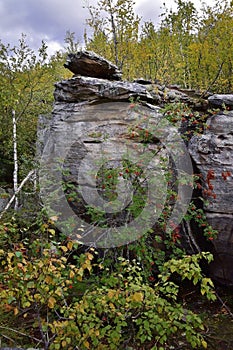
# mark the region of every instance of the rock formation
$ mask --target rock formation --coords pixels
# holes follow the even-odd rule
[[[50,134],[42,133],[40,137],[48,139],[43,154],[42,168],[46,168],[50,178],[43,181],[43,173],[41,177],[41,182],[44,192],[44,201],[49,200],[49,192],[52,200],[48,203],[63,209],[59,217],[64,222],[68,216],[75,223],[74,230],[78,236],[73,236],[71,231],[70,236],[75,239],[79,236],[82,243],[99,247],[109,247],[130,242],[136,240],[145,227],[151,224],[148,218],[137,223],[140,233],[131,228],[131,235],[126,237],[118,234],[118,228],[122,222],[129,220],[129,211],[124,204],[125,199],[123,195],[119,197],[119,208],[107,208],[104,202],[106,213],[104,219],[116,231],[117,237],[112,237],[107,231],[104,235],[97,232],[98,227],[88,228],[84,221],[89,219],[91,214],[87,212],[86,205],[92,203],[95,207],[103,205],[99,201],[107,195],[105,189],[101,187],[96,190],[96,181],[87,175],[94,171],[95,162],[104,162],[98,167],[106,166],[106,171],[119,168],[123,159],[127,154],[131,154],[133,160],[142,159],[144,150],[138,130],[131,135],[131,128],[142,122],[145,129],[148,123],[155,123],[155,127],[162,115],[156,107],[152,108],[153,98],[142,84],[114,81],[92,77],[75,76],[68,80],[57,83],[55,87],[55,102],[51,121]],[[66,194],[68,199],[71,192],[76,198],[67,205],[67,201],[59,190],[62,179],[68,184]],[[161,157],[165,157],[164,148],[156,142],[150,145],[148,152],[160,153]],[[142,111],[132,109],[131,98],[139,98],[145,105]],[[65,175],[61,178],[57,170],[59,165],[55,163],[56,158],[62,162]],[[158,163],[149,163],[153,171],[157,171]],[[77,212],[83,226],[80,232],[81,224],[77,224],[77,216]],[[80,197],[80,192],[75,190],[80,187],[85,189]],[[55,191],[59,193],[57,202],[54,195]],[[122,177],[122,187],[126,186]],[[149,200],[153,201],[153,192]],[[98,234],[102,240],[95,238]],[[49,182],[51,187],[46,187]],[[150,109],[145,106],[151,105]]]
[[[151,108],[154,120],[159,120],[161,116],[159,107],[168,102],[175,102],[179,101],[187,103],[195,109],[214,107],[215,108],[226,106],[231,110],[233,103],[233,95],[216,95],[210,96],[208,101],[202,100],[196,100],[196,92],[182,90],[175,86],[166,87],[140,79],[133,83],[121,81],[121,73],[116,67],[106,60],[92,53],[86,52],[80,52],[75,55],[69,55],[65,67],[71,70],[75,75],[70,79],[56,83],[54,95],[55,101],[49,134],[47,129],[45,134],[49,141],[44,152],[46,156],[60,154],[65,160],[65,164],[69,164],[71,171],[66,178],[73,184],[77,184],[77,178],[85,182],[85,179],[80,177],[79,170],[80,164],[90,150],[97,159],[102,145],[107,142],[108,153],[112,153],[116,163],[117,154],[121,154],[121,146],[130,140],[127,137],[130,125],[138,123],[138,116],[130,112],[130,101],[140,99],[143,105]],[[204,207],[208,220],[219,233],[218,238],[213,242],[215,261],[211,266],[212,277],[222,283],[233,285],[233,272],[232,268],[233,260],[233,203],[232,199],[233,187],[233,112],[220,112],[208,119],[208,127],[203,135],[193,137],[190,142],[189,151],[198,170],[202,174],[203,182],[203,197],[208,200]],[[138,144],[135,139],[131,142],[132,147],[136,148]],[[206,181],[210,172],[212,176],[210,189],[210,182]],[[79,163],[74,158],[80,157]],[[69,153],[63,151],[69,148]]]
[[[67,62],[64,65],[64,67],[69,69],[70,71],[76,75],[80,75],[84,76],[100,78],[112,80],[121,80],[122,73],[118,70],[117,66],[113,65],[112,63],[105,59],[92,52],[86,51],[80,51],[76,54],[70,53],[67,58]]]
[[[54,86],[56,87],[54,95],[57,102],[61,102],[68,103],[73,102],[77,103],[84,102],[90,102],[94,103],[98,102],[115,101],[129,101],[130,98],[140,98],[141,101],[153,102],[154,98],[152,96],[143,85],[136,83],[132,83],[121,81],[112,81],[100,78],[79,76],[74,76],[73,78],[59,82]]]
[[[208,99],[210,106],[216,108],[228,107],[229,109],[233,109],[233,94],[215,94],[211,96]]]
[[[193,137],[190,142],[189,147],[190,153],[203,179],[203,187],[202,194],[205,199],[204,207],[209,223],[219,232],[217,238],[213,241],[215,260],[211,267],[212,277],[222,283],[233,285],[233,196],[233,112],[229,112],[220,112],[210,118],[207,122],[208,127],[203,135]],[[225,94],[221,100],[226,101]]]

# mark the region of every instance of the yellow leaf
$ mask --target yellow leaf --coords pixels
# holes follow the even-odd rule
[[[65,252],[69,251],[67,250],[69,249],[65,246],[61,246],[61,249]]]
[[[144,297],[143,293],[139,292],[136,292],[136,293],[132,295],[132,300],[136,301],[137,302],[142,302]]]
[[[92,268],[91,265],[90,261],[88,259],[85,264],[84,262],[83,266],[82,264],[83,269],[88,269],[89,273],[90,272]]]
[[[65,340],[63,340],[61,344],[63,346],[61,347],[66,347],[67,344]]]
[[[113,303],[109,303],[109,307],[112,309],[115,309],[115,307]]]
[[[55,231],[54,229],[49,229],[48,232],[53,236],[54,236],[56,232]]]
[[[70,275],[69,273],[71,279],[74,278],[75,274],[73,271],[70,271]]]
[[[88,260],[92,260],[93,259],[93,255],[90,253],[86,253],[86,256]]]
[[[204,340],[202,340],[202,344],[203,348],[205,348],[206,350],[207,346],[208,346],[206,341]]]
[[[73,244],[72,240],[71,242],[70,240],[67,244],[68,249],[71,250],[72,250]]]
[[[82,277],[83,276],[83,272],[84,272],[82,267],[78,270],[78,274]]]
[[[34,295],[35,302],[36,300],[37,302],[41,300],[40,299],[41,295],[39,293],[37,293],[35,294]]]
[[[62,294],[61,289],[56,289],[55,294],[59,295],[57,296],[62,296]]]
[[[14,253],[9,252],[8,255],[9,261],[14,255]]]
[[[109,290],[108,295],[108,296],[111,300],[113,298],[115,293],[114,292],[113,290]]]
[[[14,308],[14,315],[16,316],[19,312],[18,308]]]
[[[26,308],[30,306],[32,304],[28,301],[26,301],[22,303],[23,308]]]
[[[48,307],[52,309],[53,309],[56,302],[56,299],[54,297],[50,296],[48,300]]]
[[[48,284],[51,284],[52,281],[52,277],[50,276],[46,276],[44,281]]]
[[[88,341],[84,341],[84,345],[88,350],[90,347],[90,345]]]
[[[40,268],[42,268],[44,265],[45,264],[41,261],[39,261],[38,266]]]

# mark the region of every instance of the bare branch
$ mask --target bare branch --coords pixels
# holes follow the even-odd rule
[[[18,187],[16,191],[11,198],[5,207],[0,214],[0,220],[3,217],[4,213],[8,210],[15,199],[15,198],[17,195],[21,190],[27,181],[35,174],[35,170],[31,170],[28,174],[23,180]]]

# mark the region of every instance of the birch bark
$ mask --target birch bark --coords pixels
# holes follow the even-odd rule
[[[15,110],[12,110],[12,114],[13,132],[13,152],[14,162],[13,181],[13,186],[15,197],[14,209],[17,210],[18,208],[18,199],[17,195],[18,185],[18,163],[17,144],[17,122],[15,114]]]

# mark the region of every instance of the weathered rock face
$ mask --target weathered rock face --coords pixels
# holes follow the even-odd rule
[[[84,76],[100,78],[112,80],[121,80],[121,76],[122,74],[115,65],[110,62],[102,57],[99,56],[93,52],[85,51],[81,51],[74,54],[72,53],[68,55],[67,61],[64,65],[64,67],[69,69],[70,71],[76,75],[80,75]]]
[[[196,100],[195,91],[187,91],[175,86],[166,87],[141,79],[132,83],[120,81],[121,75],[116,66],[96,55],[88,52],[82,52],[75,55],[70,55],[65,66],[75,74],[73,78],[59,82],[55,86],[55,101],[49,132],[48,128],[43,132],[42,139],[49,139],[46,145],[44,153],[53,164],[54,158],[63,157],[65,166],[64,171],[69,168],[70,172],[66,176],[66,180],[77,187],[78,181],[86,186],[85,176],[80,175],[80,167],[88,170],[89,162],[83,162],[89,152],[93,154],[91,161],[98,158],[100,153],[112,155],[113,160],[109,160],[109,169],[116,166],[125,151],[125,145],[140,152],[139,142],[135,139],[130,139],[128,132],[132,126],[139,122],[138,115],[130,112],[130,102],[131,98],[140,100],[144,105],[151,108],[154,120],[158,121],[161,117],[159,107],[153,107],[163,105],[168,102],[184,102],[197,109],[212,107],[222,107],[225,103],[231,110],[233,99],[232,95],[214,95],[209,98],[209,102]],[[201,137],[194,136],[190,141],[189,150],[196,166],[202,175],[203,183],[203,195],[208,201],[204,208],[209,222],[219,233],[218,238],[213,242],[215,261],[211,266],[212,277],[225,284],[233,285],[233,202],[232,198],[233,188],[233,112],[225,113],[221,112],[208,120],[209,127]],[[90,179],[85,200],[79,202],[79,213],[85,218],[86,213],[82,209],[89,200],[95,201],[98,196],[92,191],[95,186]],[[127,213],[123,211],[123,215],[113,218],[110,209],[108,220],[114,220],[118,225]],[[95,238],[92,231],[86,241],[89,245]],[[63,209],[72,219],[72,214],[69,208]],[[158,146],[155,142],[151,150],[155,153]],[[61,180],[55,177],[53,181],[55,185]],[[63,198],[63,194],[58,191],[58,197]],[[68,196],[73,190],[68,190]],[[147,125],[142,123],[146,130]],[[103,197],[105,192],[101,190]]]
[[[163,118],[159,107],[153,106],[164,99],[167,92],[161,90],[161,95],[157,95],[157,89],[151,93],[151,86],[134,82],[114,81],[97,77],[86,77],[78,75],[70,79],[62,81],[56,84],[54,93],[55,101],[49,135],[47,130],[40,135],[42,139],[48,139],[43,154],[45,168],[50,175],[49,182],[51,187],[47,187],[41,171],[41,177],[44,187],[43,195],[45,200],[51,196],[50,204],[61,210],[58,220],[65,222],[67,217],[74,222],[74,230],[81,237],[84,244],[108,247],[131,242],[139,238],[145,231],[156,223],[163,202],[166,198],[166,183],[163,169],[167,164],[161,164],[162,160],[168,159],[168,153],[159,138],[153,137],[146,148],[140,134],[149,133],[151,127],[155,130],[163,128],[159,121]],[[145,202],[140,210],[137,206],[137,211],[144,213],[138,217],[134,228],[134,217],[128,208],[134,204],[130,196],[124,196],[122,192],[131,193],[122,175],[117,176],[120,184],[119,198],[114,203],[114,208],[103,200],[109,193],[105,189],[105,185],[95,181],[87,175],[95,172],[100,179],[103,166],[105,173],[116,169],[118,174],[122,174],[124,168],[123,164],[126,160],[136,168],[133,173],[133,180],[138,187],[135,193],[142,198],[146,188],[150,189],[149,204]],[[90,222],[90,214],[86,211],[87,204],[102,208],[103,203],[105,212],[104,224],[114,228],[114,232],[101,233],[101,228],[96,227],[87,228],[85,222]],[[149,180],[139,180],[140,169],[138,169],[138,162],[150,172],[157,173],[151,180],[151,189]],[[170,143],[171,148],[174,149],[174,127],[171,131],[162,129],[162,141]],[[134,110],[132,100],[140,99],[143,105]],[[67,188],[66,199],[60,189],[64,180]],[[56,170],[59,166],[57,159],[61,162],[65,175],[63,176]],[[76,218],[77,214],[82,220],[82,227],[81,231]],[[71,194],[76,198],[67,204],[67,199]],[[131,232],[124,232],[123,236],[119,231],[123,227]],[[171,100],[176,99],[179,94],[172,93]],[[100,175],[94,166],[97,161]],[[181,205],[175,209],[180,213]],[[184,194],[181,189],[180,196]],[[156,177],[157,183],[153,182]]]
[[[125,82],[115,82],[121,80],[122,72],[114,64],[93,52],[87,51],[80,51],[75,54],[69,54],[67,58],[67,62],[63,65],[74,74],[74,78],[68,81],[62,81],[56,85],[55,98],[58,101],[74,102],[95,100],[101,98],[103,103],[103,99],[114,100],[128,100],[132,97],[137,97],[142,101],[148,100],[154,104],[162,105],[163,103],[174,102],[183,102],[188,104],[195,108],[206,108],[206,101],[202,100],[197,101],[196,94],[195,90],[181,89],[175,85],[167,87],[142,79],[136,79],[133,83]]]
[[[79,76],[76,76],[70,79],[62,81],[55,84],[55,88],[54,97],[57,102],[63,102],[68,103],[73,102],[77,103],[84,102],[92,102],[92,103],[108,101],[129,101],[130,98],[139,98],[143,101],[153,102],[155,100],[152,96],[143,85],[135,83],[124,82],[122,81],[118,82],[114,82],[104,79],[95,78]]]
[[[211,266],[212,277],[224,284],[233,285],[233,196],[232,198],[233,190],[233,112],[225,113],[221,112],[211,117],[208,121],[208,128],[204,134],[200,137],[195,136],[191,139],[189,147],[190,152],[203,178],[203,196],[207,201],[204,206],[205,211],[209,222],[219,233],[217,239],[213,241],[215,252],[215,261]]]
[[[166,103],[172,103],[181,102],[186,103],[195,109],[207,109],[207,101],[200,101],[176,89],[163,87],[157,84],[142,84],[137,82],[117,81],[111,81],[106,79],[102,79],[94,77],[74,76],[72,79],[61,81],[55,84],[55,88],[54,97],[57,102],[68,103],[76,102],[77,103],[83,102],[84,103],[96,103],[100,102],[103,103],[109,101],[129,101],[131,99],[138,99],[142,102],[162,106]]]
[[[122,90],[118,90],[118,82],[115,87],[114,102],[103,100],[96,89],[96,84],[100,87],[113,85],[101,79],[94,79],[95,83],[92,87],[93,79],[77,77],[65,82],[56,85],[55,96],[57,100],[54,106],[50,132],[43,154],[45,161],[42,165],[48,175],[43,182],[43,173],[41,177],[42,191],[45,202],[51,196],[50,204],[58,210],[60,221],[65,222],[69,219],[74,225],[69,233],[70,237],[81,240],[83,244],[101,247],[109,247],[128,243],[138,239],[147,225],[153,225],[149,219],[156,220],[156,214],[152,205],[153,211],[152,215],[144,215],[141,220],[137,221],[136,229],[130,227],[131,219],[127,205],[131,202],[130,195],[127,199],[122,192],[113,208],[111,202],[103,200],[110,194],[105,188],[107,179],[99,184],[95,177],[102,178],[102,171],[107,172],[116,170],[118,174],[122,166],[123,158],[135,162],[139,160],[149,164],[150,170],[157,172],[159,177],[162,169],[157,169],[159,165],[156,159],[147,160],[147,154],[155,155],[165,158],[166,154],[163,147],[157,142],[150,144],[148,148],[144,147],[137,132],[131,134],[130,127],[135,126],[139,123],[146,128],[149,121],[156,124],[161,116],[158,109],[146,109],[141,112],[132,110],[130,102],[121,102]],[[103,220],[110,227],[107,231],[94,225],[87,225],[91,218],[86,206],[104,207],[105,213]],[[94,103],[92,98],[80,93],[77,97],[78,83],[80,79],[95,90]],[[124,95],[128,96],[132,94],[145,97],[147,93],[142,86],[129,84],[129,90],[125,82]],[[164,197],[162,180],[156,192],[151,191],[150,201],[153,202],[153,196]],[[125,222],[131,233],[120,234],[120,228]],[[60,163],[55,163],[58,158],[61,163],[65,174],[63,177],[57,169]],[[119,175],[119,180],[122,184],[123,192],[127,190],[123,175]],[[62,190],[62,181],[66,182],[66,199]],[[137,187],[143,192],[144,182]],[[68,204],[68,199],[73,195],[73,200]],[[73,88],[74,79],[77,85],[77,89]],[[133,175],[137,181],[137,169]],[[68,87],[65,94],[64,85]],[[47,188],[46,181],[50,184]],[[56,199],[55,192],[59,195]],[[75,92],[72,96],[71,90]],[[109,230],[113,227],[113,232]]]
[[[233,94],[215,94],[211,96],[208,99],[210,106],[211,106],[215,108],[220,108],[224,106],[228,107],[231,109],[233,109]]]

